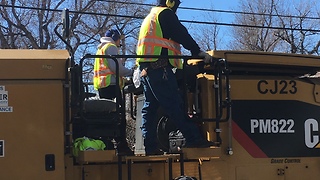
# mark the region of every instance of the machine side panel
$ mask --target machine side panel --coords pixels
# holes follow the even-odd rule
[[[62,81],[52,81],[48,80],[44,81],[33,81],[8,80],[0,82],[0,86],[3,90],[0,93],[7,95],[6,103],[3,103],[0,109],[0,138],[4,143],[4,154],[0,159],[0,179],[13,180],[31,179],[34,180],[55,180],[59,179],[61,180],[65,178],[64,153],[64,104],[64,94]],[[10,107],[9,112],[7,107]]]
[[[296,157],[311,157],[318,156],[320,152],[319,143],[319,138],[320,104],[316,102],[314,90],[317,85],[301,79],[286,77],[276,78],[278,77],[269,77],[268,79],[264,78],[245,79],[241,78],[232,80],[233,96],[232,104],[233,136],[248,152],[252,157],[259,158]]]

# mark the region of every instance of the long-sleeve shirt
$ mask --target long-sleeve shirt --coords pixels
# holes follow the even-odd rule
[[[190,50],[191,54],[194,55],[198,55],[200,51],[200,49],[198,45],[188,32],[186,28],[182,25],[177,16],[173,11],[169,9],[165,9],[158,16],[164,39],[165,38],[170,39],[182,45],[185,49]],[[167,49],[163,49],[161,54],[163,55],[167,55]]]

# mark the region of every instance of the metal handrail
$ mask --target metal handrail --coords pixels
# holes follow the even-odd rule
[[[212,62],[210,65],[214,67],[212,71],[215,76],[215,81],[217,88],[215,88],[216,104],[215,103],[217,109],[215,109],[216,113],[216,118],[191,118],[191,120],[204,122],[203,121],[215,122],[213,121],[227,121],[229,118],[230,107],[229,76],[229,72],[227,62],[223,59],[219,59],[219,62]],[[184,59],[185,62],[191,59],[203,59],[198,56],[186,56],[172,55],[168,56],[150,55],[97,55],[87,54],[81,58],[79,66],[80,70],[83,66],[84,59],[101,58],[107,58],[111,59],[115,62],[116,66],[116,85],[120,86],[119,85],[119,66],[117,58],[169,58],[167,59],[175,58]],[[223,93],[222,84],[222,77],[225,77],[226,88],[225,92],[226,94],[226,98],[224,101],[222,98],[222,91]],[[226,118],[222,119],[223,110],[225,107],[227,110],[227,114]],[[82,88],[83,84],[83,78],[81,74],[80,81],[80,88]],[[117,108],[117,112],[119,112],[120,102],[116,101]],[[118,100],[121,95],[118,93],[121,91],[116,90],[116,95]],[[85,93],[81,90],[80,91],[80,97],[83,98]],[[186,92],[186,87],[182,87],[185,89],[182,91]],[[81,108],[82,106],[82,102],[79,102]],[[184,68],[187,63],[184,63]]]

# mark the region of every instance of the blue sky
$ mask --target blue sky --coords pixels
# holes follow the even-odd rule
[[[196,1],[192,0],[182,0],[180,7],[184,7],[201,8],[207,9],[222,10],[236,10],[238,5],[238,2],[241,0],[222,0],[224,1],[218,0],[197,0],[202,3],[197,4],[193,3]],[[204,12],[199,11],[187,10],[186,10],[178,10],[178,15],[180,19],[184,19],[191,20],[186,18],[192,18],[199,17],[198,15]],[[230,13],[229,15],[225,13],[218,13],[215,15],[221,16],[222,19],[223,17],[223,21],[226,21],[231,19],[230,17]]]
[[[224,1],[218,0],[199,0],[200,3],[196,4],[194,2],[196,1],[192,0],[181,0],[181,6],[192,7],[209,8],[212,4],[215,8],[219,9],[223,9],[225,10],[229,9],[235,5],[239,0],[222,0]]]

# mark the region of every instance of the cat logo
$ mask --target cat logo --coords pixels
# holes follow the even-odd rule
[[[318,136],[319,129],[319,125],[317,120],[310,118],[311,119],[307,119],[304,124],[305,132],[305,145],[309,148],[320,148],[319,139],[319,134]]]

